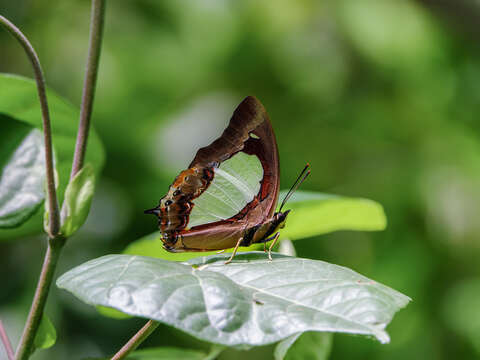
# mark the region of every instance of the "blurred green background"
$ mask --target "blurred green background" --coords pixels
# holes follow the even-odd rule
[[[307,160],[313,171],[303,189],[371,198],[384,205],[389,221],[388,230],[377,233],[340,232],[296,242],[298,255],[344,265],[409,295],[414,301],[397,315],[388,329],[392,339],[390,346],[357,336],[335,335],[331,359],[471,359],[480,357],[480,220],[480,140],[477,116],[480,109],[480,51],[479,44],[480,2],[447,0],[352,0],[336,1],[292,0],[262,1],[207,0],[109,1],[93,123],[105,145],[107,158],[87,225],[67,243],[57,274],[89,259],[121,250],[130,242],[156,230],[155,220],[142,212],[156,204],[179,170],[186,168],[196,149],[219,136],[236,105],[247,95],[255,95],[263,102],[271,117],[279,146],[283,188],[289,187]],[[78,106],[80,100],[88,38],[90,1],[42,0],[2,1],[0,12],[22,29],[39,52],[49,86]],[[136,319],[116,320],[103,317],[68,294],[53,287],[47,311],[57,328],[58,341],[54,348],[36,353],[34,359],[77,359],[114,353],[145,321]],[[30,304],[45,248],[42,235],[0,243],[0,314],[15,344]],[[0,34],[0,71],[32,76],[30,67],[19,45],[2,30]],[[144,346],[166,345],[205,349],[208,345],[162,325]],[[271,358],[271,346],[249,351],[249,360]],[[226,351],[220,359],[241,359],[247,355],[242,351]]]

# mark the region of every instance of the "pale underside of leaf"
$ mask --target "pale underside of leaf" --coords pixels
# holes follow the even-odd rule
[[[39,130],[33,128],[18,147],[2,170],[0,178],[0,227],[11,227],[19,225],[35,212],[38,207],[43,201],[45,197],[44,193],[45,171],[44,160],[44,148],[42,135]]]
[[[109,255],[88,262],[68,272],[58,279],[57,285],[73,293],[86,303],[111,307],[132,315],[157,320],[176,327],[200,339],[230,346],[248,346],[269,344],[304,331],[342,332],[374,336],[383,343],[390,340],[384,329],[397,311],[408,303],[409,298],[385,286],[368,279],[346,268],[319,261],[287,257],[276,254],[273,262],[267,261],[263,252],[238,254],[234,262],[227,266],[223,264],[228,255],[220,255],[194,259],[185,265],[147,257],[120,255]]]

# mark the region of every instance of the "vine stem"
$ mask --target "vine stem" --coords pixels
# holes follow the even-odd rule
[[[73,179],[76,174],[80,171],[83,166],[88,138],[89,132],[90,122],[93,106],[99,63],[101,48],[105,14],[106,0],[92,0],[91,21],[89,46],[84,83],[80,113],[79,127],[77,135],[74,157],[70,178]]]
[[[14,360],[14,354],[12,346],[2,321],[0,318],[0,336],[9,360]]]
[[[153,320],[149,320],[122,348],[110,359],[113,360],[117,360],[124,359],[140,345],[159,325],[159,323]]]
[[[48,234],[50,238],[54,238],[59,233],[60,223],[59,209],[55,186],[53,155],[52,145],[51,124],[47,100],[45,80],[39,59],[32,45],[21,31],[12,23],[7,19],[0,15],[0,24],[4,26],[9,33],[19,42],[24,49],[33,67],[41,108],[43,123],[43,128],[45,151],[45,157],[46,171],[49,221]]]
[[[48,295],[50,286],[52,282],[57,263],[65,240],[64,238],[58,238],[54,239],[49,239],[49,245],[47,248],[44,261],[31,307],[16,354],[16,360],[23,360],[28,359],[31,354],[35,337],[42,318],[44,309]],[[54,245],[52,240],[56,240]]]
[[[55,185],[53,155],[51,125],[46,92],[46,84],[45,79],[38,56],[30,42],[20,30],[6,18],[0,15],[0,23],[21,45],[24,49],[33,67],[41,109],[43,124],[47,188],[48,209],[49,215],[49,222],[47,231],[48,235],[48,246],[37,287],[17,351],[16,359],[27,359],[31,352],[31,348],[37,331],[40,324],[41,319],[58,258],[64,243],[63,237],[59,235],[60,225],[60,219],[58,202]]]
[[[37,55],[29,41],[17,27],[4,17],[0,15],[0,23],[20,42],[31,62],[34,70],[42,113],[45,144],[47,189],[49,217],[48,244],[36,290],[23,332],[17,350],[15,360],[26,360],[31,355],[33,343],[40,324],[44,309],[59,257],[66,240],[59,232],[60,228],[60,216],[55,187],[53,157],[51,127],[47,101],[44,75]],[[86,73],[82,98],[79,127],[72,168],[71,179],[81,169],[85,155],[97,76],[105,9],[105,0],[92,0],[92,5],[89,48],[86,69]]]

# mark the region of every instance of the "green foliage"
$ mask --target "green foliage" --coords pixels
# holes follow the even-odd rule
[[[41,183],[43,188],[44,175],[39,170],[44,161],[43,146],[43,140],[38,131],[42,129],[42,117],[35,82],[31,79],[5,74],[0,74],[0,112],[1,116],[0,131],[9,135],[5,144],[0,145],[0,163],[4,169],[8,166],[16,166],[10,161],[16,161],[17,165],[14,172],[9,169],[9,177],[14,175],[23,179],[27,173],[35,178],[35,184]],[[55,165],[59,178],[58,195],[61,201],[68,182],[75,143],[79,113],[77,109],[53,92],[47,91],[56,161]],[[16,226],[18,228],[0,231],[0,239],[12,239],[23,235],[40,232],[42,228],[42,213],[38,212],[32,216],[45,196],[39,196],[38,186],[34,186],[36,196],[20,211],[12,211],[12,219],[8,219],[7,226]],[[96,173],[100,171],[104,161],[104,150],[96,133],[92,130],[90,134],[86,160],[91,163]],[[23,182],[16,182],[16,187],[9,186],[3,176],[0,185],[0,203],[4,196],[10,197],[26,195],[25,189],[20,187]],[[39,129],[27,137],[26,129]],[[30,143],[23,144],[20,139],[24,139]],[[18,158],[13,160],[12,155],[16,153]],[[21,166],[26,166],[30,165],[22,170]],[[32,146],[36,147],[33,152]]]
[[[460,334],[466,338],[476,350],[477,354],[480,354],[480,339],[479,335],[480,329],[480,300],[480,277],[463,281],[455,285],[448,291],[444,306],[444,317],[449,326],[456,334]]]
[[[128,314],[156,320],[176,327],[200,339],[229,346],[262,345],[276,342],[300,331],[319,331],[340,332],[375,336],[382,344],[390,340],[384,329],[396,311],[408,304],[409,298],[385,286],[368,279],[346,268],[319,261],[276,255],[273,262],[268,261],[263,252],[239,253],[232,264],[223,265],[229,255],[218,255],[195,259],[183,264],[146,257],[123,255],[109,255],[90,261],[71,270],[57,279],[57,286],[66,289],[88,304],[112,307]]]
[[[284,209],[290,209],[293,211],[288,215],[285,228],[281,232],[281,236],[294,240],[323,234],[339,230],[360,230],[369,231],[384,230],[386,226],[386,218],[382,206],[376,202],[367,199],[357,198],[350,198],[334,195],[303,191],[297,191],[290,199]],[[287,192],[283,191],[278,199],[282,200]]]
[[[57,334],[55,328],[53,324],[46,314],[42,316],[41,322],[35,337],[34,344],[35,349],[46,349],[52,347],[55,343],[57,338]]]
[[[61,232],[64,236],[69,237],[75,233],[84,223],[88,215],[94,192],[95,180],[94,170],[91,164],[85,164],[84,166],[68,184],[65,192],[64,207],[62,208],[61,219]]]
[[[294,241],[298,255],[344,264],[416,298],[414,305],[398,315],[388,328],[393,343],[387,347],[352,336],[335,336],[331,359],[471,359],[479,357],[474,285],[464,285],[479,278],[480,234],[480,145],[478,111],[480,100],[480,53],[476,33],[480,16],[476,2],[448,0],[439,2],[407,0],[323,1],[211,1],[191,3],[170,1],[108,2],[107,26],[92,121],[108,150],[108,165],[98,183],[96,201],[84,232],[76,234],[83,241],[68,245],[60,264],[74,264],[125,247],[128,241],[157,230],[155,219],[142,213],[162,196],[178,171],[186,167],[195,150],[220,133],[233,107],[244,95],[254,94],[264,102],[276,133],[281,162],[281,183],[285,187],[292,183],[305,160],[312,164],[312,174],[301,189],[365,197],[381,202],[389,217],[388,228],[382,233],[337,232],[307,241]],[[38,49],[49,85],[77,105],[80,101],[87,38],[85,22],[90,2],[62,2],[62,6],[44,6],[40,2],[6,2],[1,14],[16,21]],[[64,324],[75,323],[75,332],[62,334],[62,345],[48,351],[48,359],[65,359],[64,348],[75,349],[78,357],[86,356],[95,342],[109,353],[118,347],[118,339],[98,338],[114,332],[126,340],[134,330],[127,325],[105,319],[93,330],[90,316],[78,316],[78,305],[60,300],[54,308],[62,314]],[[28,312],[26,301],[18,302],[18,283],[31,284],[38,276],[39,243],[1,243],[0,262],[3,271],[19,276],[4,276],[1,306],[15,314]],[[20,48],[4,33],[0,33],[2,71],[31,74],[31,69]],[[186,340],[165,326],[155,331],[155,343],[184,348]],[[14,138],[5,135],[7,120],[0,118],[0,165],[4,164],[31,129],[30,125],[4,157],[2,151],[6,141]],[[37,212],[35,227],[27,230],[32,218],[20,228],[0,231],[0,238],[13,238],[21,234],[38,232],[41,227]],[[260,347],[248,352],[238,352],[230,360],[271,358]],[[147,256],[162,248],[157,236],[144,250]],[[178,114],[186,114],[193,120],[186,126],[179,126]],[[177,259],[177,254],[164,253],[165,259]],[[63,149],[56,144],[56,156],[63,155]],[[291,216],[283,233],[294,224]],[[66,186],[68,174],[59,176]],[[218,108],[229,110],[217,117]],[[52,291],[53,301],[62,292]],[[52,113],[53,126],[58,117]],[[194,104],[205,104],[198,110]]]
[[[421,66],[437,55],[439,35],[426,14],[417,4],[406,1],[385,0],[380,3],[374,0],[365,0],[361,2],[342,1],[340,8],[340,15],[346,30],[347,34],[360,53],[380,65],[402,69],[408,67]],[[398,28],[405,28],[402,32],[398,32]],[[373,16],[378,21],[370,21]],[[408,22],[409,26],[403,27]]]

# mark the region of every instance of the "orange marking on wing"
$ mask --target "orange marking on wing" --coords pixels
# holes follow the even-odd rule
[[[173,184],[173,187],[177,188],[178,187],[183,183],[185,182],[185,178],[188,176],[194,175],[195,174],[195,170],[193,168],[182,171],[179,175],[178,175]]]

